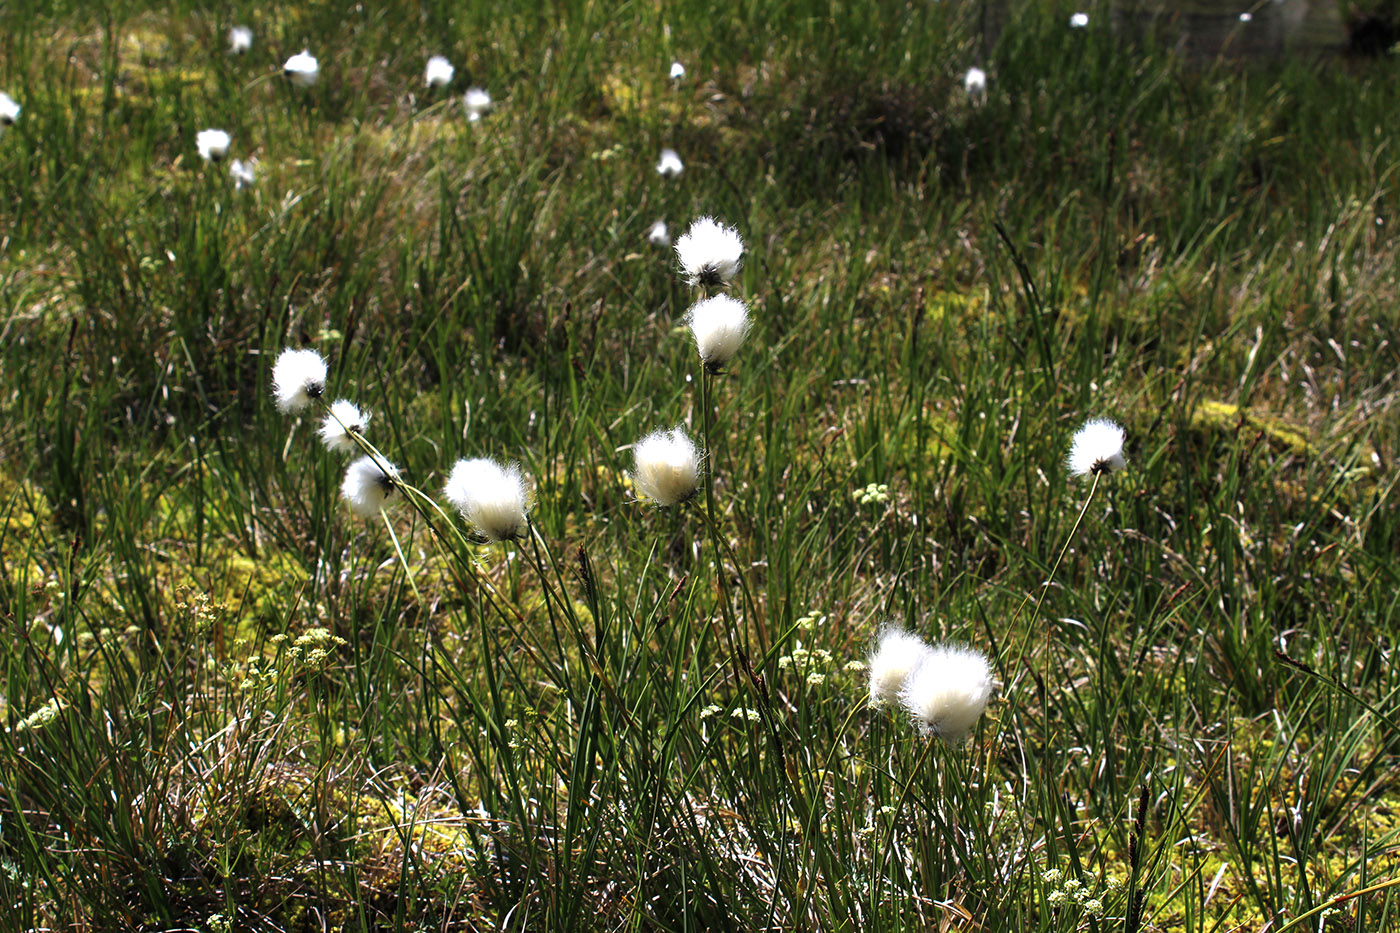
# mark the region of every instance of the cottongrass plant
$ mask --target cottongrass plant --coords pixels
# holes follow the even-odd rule
[[[635,490],[641,495],[664,507],[671,507],[685,503],[695,496],[699,488],[701,455],[695,444],[680,425],[674,428],[657,430],[638,441],[633,447],[634,467],[632,478]]]
[[[1081,29],[1086,28],[1089,24],[1089,17],[1087,13],[1081,12],[1074,12],[1069,19],[1069,26],[1074,29]]]
[[[686,73],[686,68],[680,61],[673,61],[669,70],[669,76],[672,81],[679,81],[685,77]]]
[[[937,737],[951,744],[963,742],[985,710],[994,688],[990,664],[983,654],[970,648],[954,645],[938,645],[922,653],[899,687],[898,700],[924,735]]]
[[[1115,472],[1127,466],[1123,451],[1125,439],[1124,429],[1116,423],[1107,419],[1094,419],[1085,423],[1074,435],[1066,462],[1067,469],[1075,477]]]
[[[743,262],[744,244],[743,239],[735,228],[727,226],[710,216],[702,216],[675,242],[675,249],[680,265],[688,283],[694,287],[709,288],[728,283],[739,271]]]
[[[682,161],[677,152],[671,148],[662,148],[655,170],[664,178],[673,178],[678,176],[683,172],[684,166]]]
[[[230,28],[228,35],[228,49],[231,54],[239,55],[247,53],[251,49],[253,41],[253,30],[248,26],[236,25]]]
[[[481,87],[471,87],[463,94],[463,105],[469,122],[477,122],[492,108],[493,102],[489,93]]]
[[[687,314],[687,323],[706,371],[712,375],[721,373],[738,352],[747,338],[751,324],[748,309],[744,302],[725,293],[701,300],[691,307]]]
[[[256,180],[256,172],[253,160],[246,161],[235,159],[230,163],[229,172],[234,184],[235,191],[240,191],[253,185]]]
[[[227,155],[231,142],[231,137],[226,131],[219,129],[207,129],[199,132],[196,138],[197,149],[200,157],[206,161],[219,162]]]
[[[988,82],[986,73],[983,69],[971,66],[965,74],[963,83],[966,94],[976,102],[982,101],[986,95]]]
[[[647,235],[648,242],[654,246],[663,248],[671,246],[671,237],[666,222],[661,219],[657,219],[648,230]]]
[[[350,463],[346,470],[341,486],[341,494],[355,514],[362,518],[375,518],[390,503],[400,481],[400,472],[392,463],[373,456],[366,455]]]
[[[275,363],[272,374],[274,395],[278,408],[285,413],[296,413],[306,409],[323,396],[328,372],[324,358],[316,350],[306,349],[298,350],[287,348],[282,351]]]
[[[310,54],[308,50],[304,50],[292,56],[286,61],[283,67],[283,72],[293,84],[302,87],[309,87],[315,84],[319,76],[319,64],[317,59]]]
[[[429,58],[425,70],[425,84],[430,88],[440,88],[448,86],[452,81],[455,74],[455,68],[444,56],[436,55]]]
[[[325,447],[332,452],[351,453],[358,449],[357,438],[363,436],[367,428],[371,416],[349,400],[341,399],[330,405],[323,418],[318,434]]]
[[[522,536],[527,528],[529,503],[527,487],[518,464],[503,466],[490,458],[460,459],[454,466],[444,487],[444,496],[475,529],[490,542],[513,540]]]
[[[867,660],[868,686],[868,703],[873,706],[889,704],[898,698],[910,673],[933,651],[922,639],[894,625],[889,625],[881,631],[876,647]]]
[[[0,92],[0,135],[3,135],[4,131],[16,123],[22,108],[8,93]]]

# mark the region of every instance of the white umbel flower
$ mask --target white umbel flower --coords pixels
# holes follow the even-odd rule
[[[877,647],[868,660],[869,686],[869,701],[871,705],[881,705],[891,702],[898,697],[910,673],[932,650],[922,639],[891,624],[881,632]]]
[[[487,91],[479,87],[473,87],[464,92],[463,103],[469,122],[477,122],[492,108],[492,99]]]
[[[669,430],[662,429],[649,434],[634,445],[635,470],[631,477],[637,492],[664,507],[678,505],[690,499],[698,490],[700,474],[700,454],[692,440],[679,427]]]
[[[985,656],[970,648],[941,645],[930,649],[908,676],[898,695],[901,703],[924,734],[936,736],[950,743],[957,743],[964,740],[984,711],[994,689],[990,666]]]
[[[304,87],[308,87],[316,83],[319,73],[319,65],[317,59],[306,50],[292,56],[284,64],[284,73],[294,84]]]
[[[1127,465],[1122,452],[1126,436],[1124,429],[1113,421],[1105,419],[1094,419],[1084,424],[1074,435],[1066,464],[1072,475],[1078,476],[1118,471]]]
[[[450,84],[453,79],[455,72],[454,66],[443,56],[432,56],[427,63],[425,73],[425,82],[428,87],[444,87]]]
[[[732,360],[745,341],[750,327],[748,310],[744,302],[725,294],[721,294],[697,302],[688,312],[687,321],[702,361],[709,372],[717,373]]]
[[[323,419],[318,433],[323,443],[329,450],[343,452],[353,452],[359,448],[351,434],[363,435],[370,419],[370,413],[361,411],[354,403],[342,398],[333,403]]]
[[[253,33],[250,27],[237,25],[230,28],[228,36],[230,54],[244,54],[250,50],[253,42]]]
[[[18,103],[6,93],[0,92],[0,136],[8,128],[14,125],[22,109]]]
[[[366,456],[349,463],[341,487],[342,496],[357,516],[364,518],[374,518],[395,493],[399,472],[394,465],[385,461],[382,467],[373,457]]]
[[[525,517],[529,509],[529,498],[525,490],[525,479],[520,474],[520,465],[515,463],[504,467],[495,461],[484,457],[474,460],[458,460],[441,492],[474,528],[492,541],[508,541],[525,533]]]
[[[685,65],[678,61],[673,61],[670,67],[669,76],[674,81],[678,81],[684,78],[686,71]]]
[[[682,173],[684,166],[677,152],[670,148],[662,148],[656,168],[657,172],[665,178],[673,178]]]
[[[671,245],[671,239],[668,228],[664,220],[658,220],[648,229],[647,238],[652,245],[659,247],[667,247]]]
[[[273,372],[273,387],[278,408],[284,412],[296,412],[306,408],[323,395],[327,376],[327,365],[318,352],[309,349],[299,350],[288,348],[282,351],[274,365]]]
[[[199,132],[196,139],[197,147],[199,154],[203,160],[217,162],[222,160],[227,153],[231,142],[231,137],[226,131],[219,129],[207,129]]]
[[[234,179],[235,190],[240,190],[253,185],[256,179],[254,164],[251,159],[246,162],[235,159],[230,163],[230,176]]]
[[[681,266],[690,284],[709,287],[731,280],[738,272],[741,266],[744,247],[743,240],[735,228],[725,226],[712,217],[704,216],[692,223],[691,228],[676,241],[675,248]]]
[[[1087,13],[1081,12],[1074,12],[1069,19],[1069,27],[1079,29],[1087,27],[1089,23],[1089,17]]]
[[[969,97],[976,99],[980,99],[985,96],[987,88],[987,74],[982,68],[973,67],[968,69],[964,78],[964,84],[965,90]]]

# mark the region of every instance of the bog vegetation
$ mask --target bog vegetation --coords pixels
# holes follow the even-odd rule
[[[1165,35],[1128,36],[1107,11],[1025,2],[994,36],[979,5],[962,3],[402,3],[219,6],[17,0],[0,13],[0,409],[0,677],[0,900],[6,929],[175,931],[450,930],[1372,930],[1400,925],[1397,454],[1396,80],[1391,60],[1185,61]],[[1125,461],[1081,450],[1067,463],[1074,432],[1099,417],[1122,425]],[[710,265],[683,270],[670,241],[712,216]],[[880,637],[948,664],[949,678],[890,667]],[[285,350],[309,366],[273,371]]]

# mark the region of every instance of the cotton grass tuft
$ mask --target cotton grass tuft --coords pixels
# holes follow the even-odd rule
[[[882,630],[876,648],[870,656],[867,664],[869,688],[869,703],[873,706],[886,704],[894,701],[904,687],[908,675],[932,650],[922,639],[891,624]]]
[[[363,435],[370,419],[370,413],[362,411],[353,403],[348,400],[342,399],[333,403],[323,419],[318,434],[328,450],[342,452],[353,452],[358,448],[353,435]]]
[[[444,487],[444,496],[478,532],[491,541],[511,540],[522,536],[527,525],[528,499],[527,489],[518,464],[503,466],[488,458],[457,461]]]
[[[1077,476],[1114,472],[1127,466],[1123,451],[1125,439],[1124,429],[1113,421],[1105,419],[1094,419],[1086,423],[1075,433],[1066,465],[1072,475]]]
[[[283,70],[285,74],[293,84],[303,87],[309,87],[315,84],[319,75],[319,62],[307,50],[303,51],[291,57],[285,62]]]
[[[692,286],[712,287],[730,281],[738,272],[742,264],[744,245],[742,238],[736,229],[724,225],[712,217],[704,216],[694,222],[686,233],[676,241],[675,248],[681,267]]]
[[[941,645],[930,649],[908,675],[899,693],[901,703],[923,734],[936,736],[950,743],[962,742],[982,715],[993,692],[993,684],[990,666],[985,656],[973,649],[952,645]]]
[[[699,487],[700,471],[700,452],[681,426],[669,430],[663,429],[653,432],[636,443],[633,450],[635,467],[632,477],[637,492],[664,507],[670,507],[684,503],[695,495]]]
[[[273,372],[273,388],[277,406],[281,411],[289,413],[304,410],[323,395],[327,376],[327,365],[319,353],[310,349],[297,350],[289,348],[282,351],[274,365]]]
[[[428,59],[425,71],[425,84],[431,88],[445,87],[452,82],[455,72],[455,68],[445,57],[438,55]]]
[[[396,484],[400,474],[394,465],[385,461],[382,466],[372,457],[366,456],[349,463],[341,487],[342,496],[357,516],[364,518],[373,518],[389,503],[396,490]]]
[[[226,155],[231,143],[231,137],[226,131],[219,129],[208,129],[200,131],[197,135],[196,140],[198,154],[206,161],[217,162],[222,160]]]
[[[728,295],[721,294],[697,302],[688,312],[687,321],[702,361],[711,374],[719,373],[733,358],[744,343],[750,328],[749,312],[744,302]]]

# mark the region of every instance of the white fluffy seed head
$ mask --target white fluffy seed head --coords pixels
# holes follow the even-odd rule
[[[455,72],[454,66],[443,56],[432,56],[427,63],[425,71],[425,82],[428,87],[444,87],[450,84],[453,79]]]
[[[491,541],[511,540],[520,537],[526,529],[528,506],[527,489],[518,464],[503,466],[488,458],[457,461],[444,487],[444,496],[475,529]]]
[[[289,58],[284,65],[284,73],[294,84],[304,87],[309,87],[315,83],[319,74],[319,62],[307,50],[303,51]]]
[[[311,349],[297,350],[288,348],[283,350],[274,364],[273,373],[273,389],[278,408],[284,412],[295,412],[305,409],[324,393],[328,367],[320,354]]]
[[[965,91],[970,97],[979,98],[985,95],[987,87],[987,76],[984,70],[973,66],[966,73],[964,80]]]
[[[882,705],[896,700],[910,673],[932,649],[920,638],[892,624],[882,630],[876,647],[870,656],[867,665],[869,676],[869,701],[871,705]]]
[[[750,327],[749,311],[743,301],[724,294],[698,301],[688,312],[687,320],[702,361],[709,372],[716,373],[729,363],[744,343]]]
[[[227,154],[231,141],[231,137],[226,131],[219,129],[207,129],[199,132],[196,138],[197,147],[200,157],[207,161],[219,161]]]
[[[670,148],[662,148],[656,168],[657,172],[665,178],[673,178],[682,173],[684,166],[677,152]]]
[[[1125,436],[1124,429],[1113,421],[1105,419],[1094,419],[1086,423],[1075,433],[1066,464],[1072,475],[1083,476],[1093,473],[1115,472],[1126,466],[1123,451]]]
[[[671,79],[677,81],[685,77],[686,71],[685,67],[680,61],[673,61],[670,67],[669,75]]]
[[[241,190],[252,185],[257,177],[252,159],[246,162],[235,159],[230,164],[230,175],[234,182],[235,190]]]
[[[1089,23],[1089,17],[1087,13],[1081,12],[1074,12],[1069,19],[1069,27],[1078,29],[1087,27]]]
[[[900,702],[923,733],[937,736],[950,743],[957,743],[964,740],[984,711],[993,691],[991,668],[985,656],[969,647],[939,645],[930,649],[908,676],[899,694]]]
[[[659,247],[666,247],[671,245],[671,239],[668,228],[664,220],[657,220],[649,229],[647,235],[648,241],[653,245]]]
[[[730,281],[738,272],[742,263],[744,243],[736,229],[725,226],[712,217],[705,216],[695,221],[687,232],[676,241],[675,248],[680,264],[690,284],[708,287]]]
[[[242,54],[248,52],[251,48],[253,40],[253,33],[250,27],[236,25],[230,28],[228,36],[230,54]]]
[[[477,122],[492,106],[492,99],[487,91],[479,87],[471,87],[464,93],[463,103],[469,122]]]
[[[634,445],[635,468],[632,477],[637,492],[664,507],[678,505],[690,499],[698,491],[700,476],[700,452],[681,426],[668,430],[662,429],[649,434]]]
[[[0,92],[0,135],[7,128],[15,124],[22,109],[18,103],[6,93]]]
[[[370,413],[361,411],[353,402],[342,399],[333,403],[323,419],[318,433],[323,443],[329,450],[343,452],[353,452],[358,448],[351,434],[363,435],[370,419]]]
[[[364,518],[374,518],[395,493],[395,483],[400,473],[394,465],[385,461],[383,467],[371,457],[366,456],[353,461],[348,465],[341,487],[342,496],[348,503],[355,514]]]

